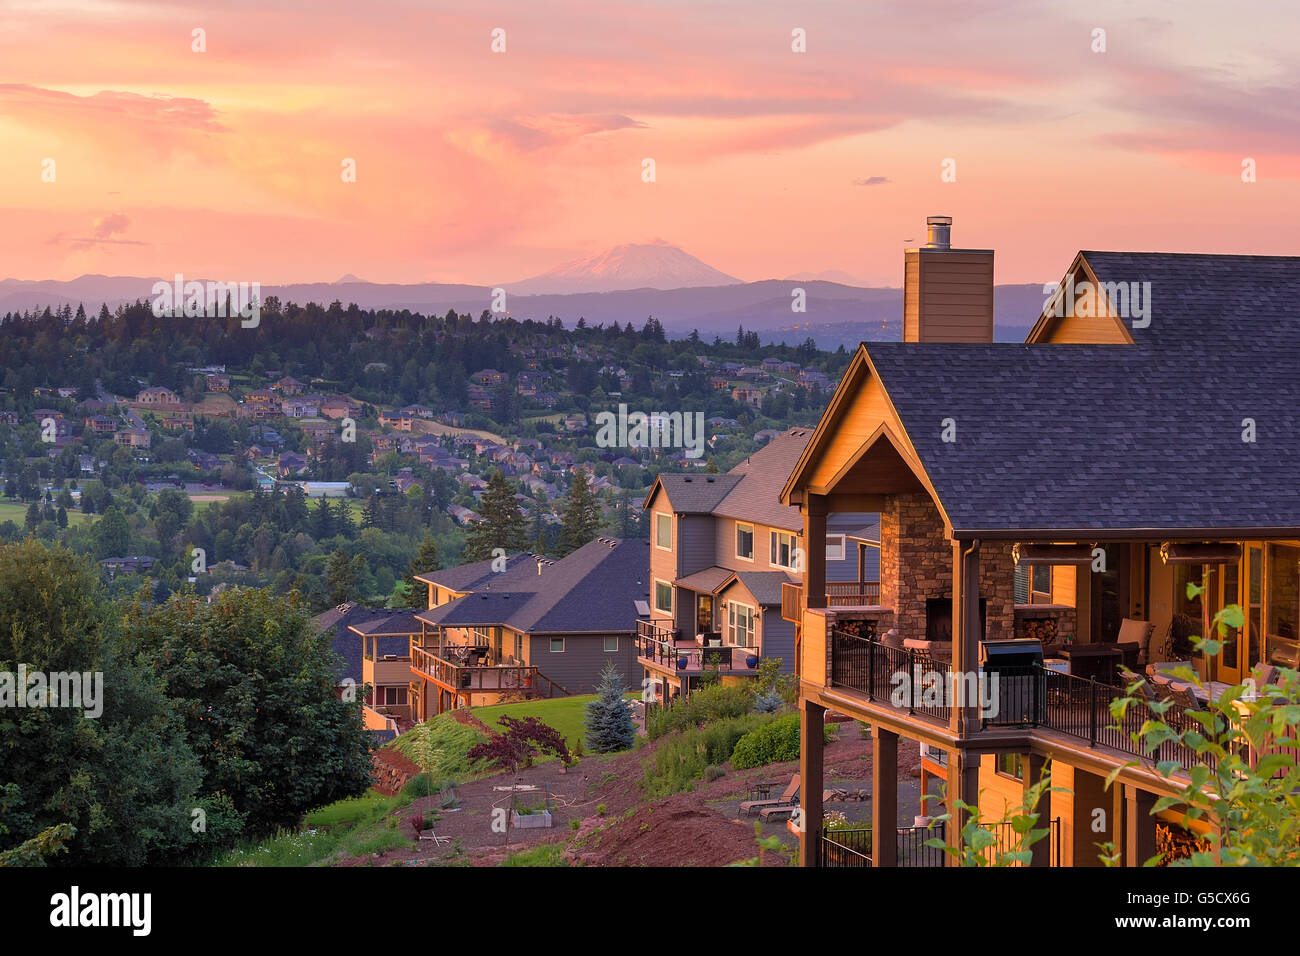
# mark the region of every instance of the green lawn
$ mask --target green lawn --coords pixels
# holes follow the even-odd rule
[[[564,735],[571,750],[581,740],[585,743],[585,705],[595,699],[596,695],[577,696],[536,700],[504,705],[498,705],[473,708],[470,712],[489,726],[504,730],[498,721],[503,715],[515,718],[537,717]],[[627,696],[632,697],[640,696],[638,692],[629,692]]]
[[[24,525],[29,504],[5,500],[0,502],[0,524],[9,519],[14,521],[20,528]],[[98,515],[86,515],[78,509],[69,509],[67,513],[70,526],[77,526],[92,522]]]

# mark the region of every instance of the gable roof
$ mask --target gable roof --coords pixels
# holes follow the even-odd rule
[[[533,564],[531,573],[518,575],[508,582],[506,573],[495,574],[489,585],[439,607],[417,613],[416,618],[427,623],[448,626],[504,626],[526,633],[629,633],[635,631],[637,616],[636,601],[648,599],[648,542],[598,538],[560,560],[543,565],[539,576]]]
[[[519,582],[530,576],[537,577],[537,563],[550,564],[551,560],[525,551],[506,555],[504,570],[496,570],[497,558],[490,558],[457,566],[452,568],[426,572],[415,576],[416,580],[460,592],[474,591],[490,585],[499,588],[518,588]]]
[[[678,514],[711,513],[739,481],[740,477],[732,474],[720,475],[659,474],[643,502],[643,507],[648,507],[659,490],[664,493],[673,512]]]
[[[362,638],[348,628],[366,625],[387,625],[396,620],[414,624],[414,630],[406,633],[420,633],[421,627],[407,611],[365,608],[352,602],[327,610],[313,619],[316,626],[329,635],[333,649],[343,660],[334,662],[333,670],[339,683],[348,678],[359,684],[362,679]],[[409,651],[409,636],[376,638],[380,654],[401,654]]]
[[[1239,334],[1231,341],[1172,347],[1060,345],[974,345],[875,343],[863,348],[886,389],[955,532],[971,535],[1001,531],[1177,531],[1300,528],[1300,497],[1293,486],[1300,469],[1300,380],[1300,344]],[[942,419],[955,421],[956,441],[942,441]],[[1245,418],[1256,422],[1257,442],[1242,441]]]
[[[754,572],[747,571],[734,572],[731,579],[715,592],[721,595],[738,581],[754,598],[762,606],[780,605],[781,601],[782,584],[787,583],[799,583],[799,578],[780,571]]]

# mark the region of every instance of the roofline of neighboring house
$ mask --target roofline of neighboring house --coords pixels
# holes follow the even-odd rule
[[[1038,539],[1054,541],[1065,539],[1080,539],[1090,541],[1121,540],[1195,540],[1216,539],[1253,540],[1300,537],[1300,527],[1281,527],[1159,528],[1130,528],[1114,529],[1096,528],[1074,529],[1067,528],[1055,529],[1032,528],[1022,529],[953,529],[951,537],[955,539],[974,539],[1011,540]]]

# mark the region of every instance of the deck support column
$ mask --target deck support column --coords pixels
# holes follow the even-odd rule
[[[1123,862],[1125,867],[1140,867],[1156,853],[1156,820],[1150,813],[1157,799],[1155,795],[1131,785],[1125,785],[1125,835],[1123,853]]]
[[[825,496],[809,494],[804,509],[804,604],[806,608],[823,608],[827,606],[826,595],[826,550],[825,545],[827,524],[828,504]]]
[[[815,867],[819,865],[823,819],[822,793],[824,785],[824,741],[825,707],[804,698],[801,702],[802,709],[799,770],[800,774],[799,805],[801,810],[802,826],[799,833],[800,866]]]
[[[978,675],[980,664],[980,643],[983,637],[980,610],[980,542],[976,540],[956,540],[953,547],[953,583],[952,587],[953,619],[953,642],[950,679],[952,684],[944,690],[951,693],[955,687],[964,689],[976,683],[965,679],[967,675]],[[964,737],[980,730],[980,700],[966,698],[976,695],[962,694],[960,698],[952,701],[950,721],[950,729],[955,736]]]
[[[978,792],[981,754],[963,748],[949,750],[947,784],[945,792],[946,808],[949,818],[945,826],[947,845],[960,853],[964,850],[962,830],[970,819],[970,812],[959,807],[959,801],[969,806],[978,806]],[[960,865],[961,856],[954,858],[949,856],[948,865]]]
[[[1051,794],[1049,785],[1041,794],[1034,809],[1038,816],[1036,829],[1048,828],[1047,836],[1032,845],[1030,867],[1050,867],[1052,863],[1052,852],[1056,835],[1052,828]],[[1045,774],[1048,768],[1048,760],[1043,754],[1031,752],[1025,756],[1023,766],[1023,787],[1026,800],[1032,787],[1045,779]]]
[[[872,759],[872,867],[894,867],[898,865],[897,854],[898,782],[898,747],[899,735],[873,724],[871,729],[873,746]]]

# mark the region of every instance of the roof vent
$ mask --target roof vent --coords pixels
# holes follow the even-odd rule
[[[928,216],[927,221],[927,242],[923,248],[938,249],[950,249],[950,234],[952,222],[952,216]]]

